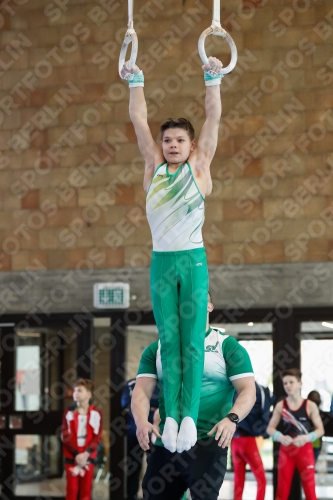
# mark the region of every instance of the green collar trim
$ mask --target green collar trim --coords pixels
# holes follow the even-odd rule
[[[212,329],[210,326],[205,335],[205,338],[207,338],[207,336],[211,333]]]

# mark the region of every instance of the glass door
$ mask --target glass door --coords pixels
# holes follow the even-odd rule
[[[63,476],[62,450],[60,436],[63,408],[67,405],[70,388],[76,377],[77,334],[74,328],[60,325],[37,327],[22,327],[12,324],[1,328],[1,386],[0,427],[2,448],[0,452],[2,497],[9,500],[42,497],[54,498],[65,497],[65,483]]]

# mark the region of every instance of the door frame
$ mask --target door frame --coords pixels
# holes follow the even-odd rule
[[[32,496],[21,496],[15,495],[15,436],[29,434],[43,436],[57,435],[60,443],[60,430],[64,408],[64,401],[60,400],[58,410],[19,411],[15,410],[15,385],[16,374],[15,361],[16,349],[18,345],[16,329],[22,328],[37,329],[42,333],[43,328],[53,327],[57,330],[69,326],[73,327],[77,334],[76,369],[78,378],[88,378],[92,377],[93,363],[89,356],[89,349],[93,342],[93,324],[91,314],[74,313],[73,314],[27,315],[3,315],[0,321],[1,374],[0,383],[0,414],[5,417],[5,428],[0,430],[0,446],[2,497],[7,500],[32,500]],[[22,417],[22,429],[10,429],[9,422],[11,417]],[[63,359],[64,349],[59,349],[58,354],[58,371],[60,378],[63,373]],[[59,346],[65,347],[63,337],[59,335]],[[61,452],[59,469],[62,469],[63,456]],[[44,376],[44,370],[41,372],[41,387]],[[49,496],[50,500],[62,498]],[[56,476],[49,475],[49,480]]]

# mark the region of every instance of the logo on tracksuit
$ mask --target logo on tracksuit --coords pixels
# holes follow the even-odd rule
[[[206,346],[205,351],[206,352],[215,352],[217,351],[217,347],[219,343],[218,340],[215,345],[210,345]]]

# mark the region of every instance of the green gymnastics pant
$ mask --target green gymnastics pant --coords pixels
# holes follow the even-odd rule
[[[174,418],[179,424],[182,418],[191,416],[196,424],[197,420],[204,364],[204,343],[206,328],[208,300],[208,273],[205,247],[197,249],[173,252],[153,252],[152,257],[150,281],[153,311],[160,338],[163,385],[166,416]]]

